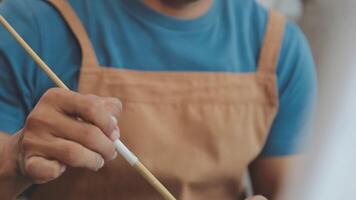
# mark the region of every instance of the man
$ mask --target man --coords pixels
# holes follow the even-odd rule
[[[12,198],[36,183],[28,196],[32,199],[159,199],[157,193],[119,156],[115,152],[112,140],[117,139],[121,130],[121,139],[164,184],[179,199],[236,199],[244,188],[241,180],[249,165],[255,192],[273,200],[282,182],[289,162],[294,160],[295,146],[303,138],[302,131],[315,95],[315,77],[313,61],[305,37],[293,23],[285,24],[284,18],[274,12],[270,13],[251,0],[228,0],[224,1],[202,0],[111,0],[104,1],[69,0],[35,1],[12,0],[3,2],[0,11],[70,88],[80,93],[51,89],[54,85],[13,40],[6,31],[1,30],[0,58],[1,74],[0,104],[1,152],[0,189],[4,199]]]

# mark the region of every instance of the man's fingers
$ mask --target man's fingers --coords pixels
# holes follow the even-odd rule
[[[111,117],[116,127],[110,136],[109,136],[112,141],[114,141],[120,138],[120,130],[118,125],[118,121],[121,113],[122,111],[122,103],[116,98],[105,98],[105,105],[108,112],[112,113],[112,115]]]
[[[53,180],[57,178],[61,175],[62,175],[66,168],[65,165],[62,164],[55,160],[49,160],[43,157],[37,156],[33,156],[25,160],[24,166],[26,174],[34,180],[34,182],[40,184],[48,182]]]
[[[105,99],[104,97],[104,103],[107,111],[112,114],[113,117],[118,120],[122,111],[123,108],[122,103],[119,99],[110,97],[106,97]]]
[[[61,89],[52,89],[47,91],[44,97],[50,99],[52,103],[55,102],[57,109],[58,109],[66,114],[81,118],[83,120],[89,122],[98,127],[109,137],[116,133],[117,124],[112,118],[112,116],[118,117],[121,112],[122,106],[121,102],[117,99],[113,98],[103,98],[93,95],[84,95],[70,91],[65,90]],[[60,99],[60,101],[57,100]],[[117,137],[114,138],[117,139]]]
[[[113,134],[118,124],[113,120],[112,116],[118,117],[119,113],[121,110],[121,104],[119,100],[114,101],[108,102],[103,99],[93,95],[79,95],[75,97],[78,99],[73,106],[73,110],[75,110],[75,114],[77,115],[85,121],[89,122],[100,128],[109,138]],[[66,108],[70,108],[67,105]],[[107,108],[110,107],[110,110]]]
[[[108,161],[114,159],[117,155],[114,144],[108,137],[103,134],[102,130],[91,124],[81,121],[77,120],[73,118],[62,115],[59,114],[56,119],[61,121],[61,123],[56,124],[56,126],[52,128],[52,133],[54,136],[62,138],[76,142],[93,151],[101,155],[104,159]]]
[[[58,138],[50,142],[48,145],[46,154],[50,157],[56,159],[62,163],[68,166],[75,167],[86,168],[95,171],[97,171],[104,166],[104,158],[99,154],[86,148],[83,146],[75,142],[63,139]]]

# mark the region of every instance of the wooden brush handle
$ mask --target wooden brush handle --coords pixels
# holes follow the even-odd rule
[[[69,89],[58,77],[50,68],[34,51],[16,31],[6,20],[1,14],[0,17],[0,22],[11,34],[16,40],[25,50],[41,68],[59,88],[64,88],[62,89],[70,90]],[[144,177],[146,181],[147,181],[160,193],[165,200],[176,200],[173,196],[158,180],[141,162],[137,160],[132,166]],[[126,146],[125,147],[127,150]]]

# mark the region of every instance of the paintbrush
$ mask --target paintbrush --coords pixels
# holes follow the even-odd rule
[[[175,198],[162,184],[139,160],[122,142],[121,140],[117,139],[114,143],[116,149],[125,159],[129,164],[139,172],[139,174],[143,176],[145,180],[149,182],[161,195],[165,200],[175,200]],[[58,77],[51,69],[34,51],[26,42],[16,31],[6,20],[1,14],[0,17],[0,22],[10,33],[32,58],[38,65],[49,77],[58,87],[63,89],[70,90]]]

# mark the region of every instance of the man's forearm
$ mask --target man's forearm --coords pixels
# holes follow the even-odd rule
[[[2,200],[14,199],[27,188],[31,185],[31,181],[23,176],[21,174],[18,169],[17,164],[17,157],[19,150],[17,146],[17,143],[19,135],[11,136],[4,133],[0,132],[0,192]]]

